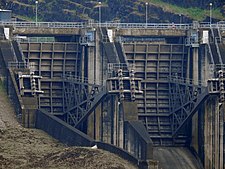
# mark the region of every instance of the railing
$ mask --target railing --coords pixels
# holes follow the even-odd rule
[[[170,82],[172,82],[181,84],[196,85],[202,86],[206,86],[206,82],[205,82],[198,80],[198,81],[188,78],[181,77],[175,76],[168,76],[169,83]]]
[[[225,64],[211,64],[212,67],[214,67],[214,71],[216,71],[221,70],[219,69],[225,70]]]
[[[49,43],[55,42],[55,38],[53,37],[32,37],[20,36],[16,36],[12,38],[14,40],[20,43],[24,42],[33,43],[34,43],[49,42],[51,42]]]
[[[19,69],[22,68],[29,68],[30,67],[29,63],[23,62],[8,62],[8,68],[15,68],[13,69],[17,68]]]
[[[70,74],[66,74],[62,76],[63,79],[67,81],[71,81],[72,83],[72,81],[78,83],[87,84],[93,86],[93,85],[96,86],[103,86],[100,84],[103,84],[103,80],[95,80],[94,78],[90,78],[78,76]]]
[[[210,56],[212,64],[214,65],[216,63],[214,61],[212,52],[211,47],[209,43],[207,43],[207,44],[209,51]]]
[[[85,27],[85,23],[83,22],[36,22],[38,23],[34,22],[0,22],[0,25],[7,26],[13,26],[17,28],[30,28],[34,27],[49,28],[81,28]]]
[[[135,28],[154,29],[183,29],[185,30],[190,29],[190,24],[182,24],[166,23],[147,23],[149,24],[143,23],[103,23],[99,24],[93,23],[95,24],[91,24],[94,26],[107,27],[114,27],[122,29],[124,28],[129,29]]]
[[[0,25],[7,26],[13,26],[17,28],[32,28],[36,27],[41,28],[75,28],[94,27],[106,27],[108,28],[113,27],[123,29],[135,29],[137,28],[142,29],[140,28],[147,29],[172,29],[187,30],[193,28],[193,24],[191,23],[192,24],[187,23],[187,24],[163,23],[115,23],[111,22],[101,23],[97,23],[77,22],[29,22],[0,22]],[[208,28],[206,29],[213,28],[218,28],[221,30],[225,30],[225,24],[224,22],[220,22],[213,24],[211,24],[207,22],[206,23],[202,22],[203,23],[199,23],[197,27],[200,28]]]
[[[219,57],[220,63],[223,64],[222,58],[218,44],[219,37],[218,39],[216,36],[215,41],[216,49]]]
[[[223,42],[222,41],[222,36],[220,30],[220,28],[218,26],[217,29],[219,37],[219,43]]]

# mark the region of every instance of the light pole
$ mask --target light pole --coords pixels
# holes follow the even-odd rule
[[[179,24],[181,24],[181,14],[179,14]]]
[[[38,1],[37,0],[35,1],[36,9],[36,24],[37,26],[37,21],[38,9]]]
[[[179,14],[179,24],[181,29],[181,20],[182,22],[181,17],[183,15]]]
[[[145,3],[146,9],[146,17],[145,15],[146,22],[146,26],[147,28],[148,20],[148,2]]]
[[[99,27],[101,23],[101,2],[98,2],[99,6]]]
[[[210,5],[210,26],[211,28],[212,18],[212,3],[208,4]]]

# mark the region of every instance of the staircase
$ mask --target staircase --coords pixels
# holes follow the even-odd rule
[[[124,63],[124,64],[128,65],[126,57],[123,51],[121,43],[117,42],[114,42],[114,44],[116,48],[117,53],[120,61],[120,63]]]
[[[119,63],[119,59],[113,43],[109,42],[103,42],[103,46],[106,53],[106,55],[108,59],[108,63]]]
[[[0,49],[5,63],[7,66],[9,62],[16,62],[17,60],[16,55],[12,46],[12,43],[10,41],[6,40],[2,40],[1,42],[0,40]]]
[[[216,44],[212,43],[211,45],[210,43],[210,46],[213,58],[215,64],[220,64],[220,61],[218,53],[217,54]]]
[[[18,62],[24,62],[25,61],[23,53],[19,43],[16,41],[12,41],[12,45],[14,50],[17,57]]]
[[[109,39],[107,32],[107,29],[105,27],[101,27],[100,29],[102,38],[103,46],[106,53],[106,55],[108,59],[108,63],[126,63],[126,59],[124,54],[122,48],[121,44],[118,42],[110,42]]]
[[[225,44],[221,43],[219,43],[218,45],[220,52],[223,65],[224,63],[225,65]]]
[[[213,57],[215,64],[219,65],[220,64],[225,64],[225,52],[224,54],[225,48],[224,50],[225,46],[225,45],[221,43],[221,38],[219,29],[211,29],[211,38],[212,38],[214,43],[211,43],[210,46]]]

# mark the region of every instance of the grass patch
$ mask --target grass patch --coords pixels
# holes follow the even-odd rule
[[[187,8],[179,7],[179,6],[167,3],[160,0],[149,0],[149,4],[150,3],[162,8],[165,12],[166,11],[177,14],[181,14],[185,16],[187,16],[193,19],[193,20],[202,21],[208,17],[209,17],[210,14],[209,9],[203,9],[195,7],[191,8]],[[220,20],[224,20],[225,18],[220,11],[220,9],[218,8],[212,10],[212,18],[218,19]],[[141,0],[143,3],[147,1]]]
[[[6,92],[6,90],[3,82],[0,78],[0,93]]]
[[[16,14],[14,14],[14,18],[15,17],[21,20],[25,21],[34,22],[36,20],[29,17]]]

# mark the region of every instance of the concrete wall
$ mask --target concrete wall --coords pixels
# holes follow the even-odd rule
[[[199,52],[198,48],[192,48],[192,54],[191,54],[193,59],[192,60],[192,64],[190,65],[194,66],[192,68],[192,78],[194,81],[195,85],[198,85],[199,77],[199,57],[198,50]],[[198,112],[196,112],[192,118],[192,132],[191,145],[197,153],[198,151],[198,133],[199,135],[198,131],[199,125],[198,121],[199,117],[198,116]]]
[[[65,28],[67,29],[59,28],[48,28],[46,24],[46,28],[31,28],[33,27],[25,28],[16,28],[13,32],[13,34],[26,35],[49,35],[47,36],[52,35],[58,35],[56,36],[63,35],[80,35],[81,31],[81,29],[79,28]]]
[[[91,84],[96,84],[101,85],[102,83],[102,58],[100,42],[100,38],[98,33],[96,30],[95,35],[95,45],[94,47],[90,47],[86,46],[87,54],[87,56],[85,62],[87,66],[88,81]],[[102,134],[101,128],[102,130],[101,124],[102,104],[100,104],[88,118],[87,126],[88,126],[87,130],[87,134],[91,137],[98,140],[101,140],[101,132]]]
[[[95,141],[80,131],[69,125],[65,122],[54,116],[48,113],[38,110],[37,113],[36,124],[36,128],[40,129],[46,132],[53,137],[57,139],[61,142],[67,145],[72,146],[93,146]]]
[[[186,36],[186,31],[184,30],[171,29],[173,28],[169,29],[120,29],[116,31],[116,36],[156,36],[154,37],[161,36],[165,36],[170,37],[168,36],[175,37],[182,36]]]
[[[36,128],[40,129],[46,132],[53,137],[57,139],[61,142],[67,145],[72,146],[90,146],[97,145],[98,148],[111,152],[132,163],[140,168],[147,169],[157,169],[158,163],[152,160],[140,160],[135,157],[124,150],[118,147],[111,144],[101,142],[93,140],[93,139],[76,129],[66,123],[58,118],[48,113],[38,110],[37,113],[36,124]]]
[[[96,142],[96,143],[98,147],[99,148],[110,152],[118,155],[122,158],[125,159],[135,165],[139,167],[137,168],[144,169],[158,169],[158,162],[153,160],[149,160],[143,161],[145,160],[139,160],[132,155],[128,153],[122,149],[116,146],[109,144],[101,142]]]

